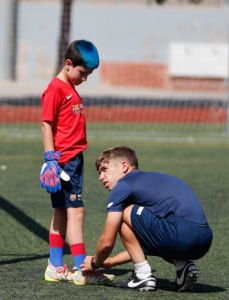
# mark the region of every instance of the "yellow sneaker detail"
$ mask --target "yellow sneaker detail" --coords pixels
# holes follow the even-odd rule
[[[53,282],[68,281],[72,281],[73,283],[74,277],[73,279],[74,274],[68,270],[68,266],[66,265],[64,265],[60,267],[56,267],[52,266],[50,262],[47,268],[46,269],[45,276],[45,280],[49,282]]]

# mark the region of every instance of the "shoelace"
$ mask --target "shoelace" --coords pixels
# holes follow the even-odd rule
[[[57,273],[64,273],[65,276],[68,276],[69,272],[68,266],[66,264],[64,265],[60,268],[57,270],[56,269]]]

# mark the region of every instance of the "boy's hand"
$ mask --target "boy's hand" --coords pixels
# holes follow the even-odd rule
[[[58,163],[58,159],[60,158],[61,154],[60,152],[54,151],[46,151],[44,155],[44,160],[45,162],[42,167],[40,177],[40,187],[42,188],[46,188],[46,191],[50,193],[55,193],[62,189],[61,188],[60,178],[61,178],[65,181],[69,181],[70,179],[69,175],[65,172],[61,168]]]

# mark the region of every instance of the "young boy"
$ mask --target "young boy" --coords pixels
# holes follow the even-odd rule
[[[75,285],[94,284],[103,284],[113,279],[114,275],[105,275],[98,271],[88,272],[81,272],[80,266],[84,261],[86,254],[83,233],[84,211],[84,206],[82,201],[83,169],[84,165],[82,153],[87,147],[85,119],[82,100],[76,91],[74,86],[78,85],[87,80],[87,78],[99,65],[99,57],[97,49],[91,42],[84,40],[76,40],[70,44],[65,55],[65,65],[58,75],[52,80],[42,95],[42,132],[44,148],[44,162],[40,176],[40,186],[45,189],[50,193],[54,215],[51,222],[49,237],[50,251],[50,255],[47,268],[45,274],[45,280],[50,282],[69,281],[74,281]],[[63,250],[66,236],[67,238],[73,258],[75,266],[75,272],[71,273],[63,262]]]

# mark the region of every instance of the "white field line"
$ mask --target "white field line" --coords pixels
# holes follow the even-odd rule
[[[87,137],[88,141],[113,141],[126,142],[130,141],[143,142],[151,142],[174,143],[229,143],[229,136],[225,135],[222,135],[218,137],[215,136],[211,137],[194,137],[190,135],[186,137],[170,136],[162,136],[142,135],[142,133],[134,135],[123,134],[117,135],[119,134],[111,134],[110,131],[108,135],[106,132],[100,132],[100,134],[92,133],[88,132]],[[42,139],[41,131],[28,131],[14,132],[9,130],[0,131],[0,138],[29,139]]]

